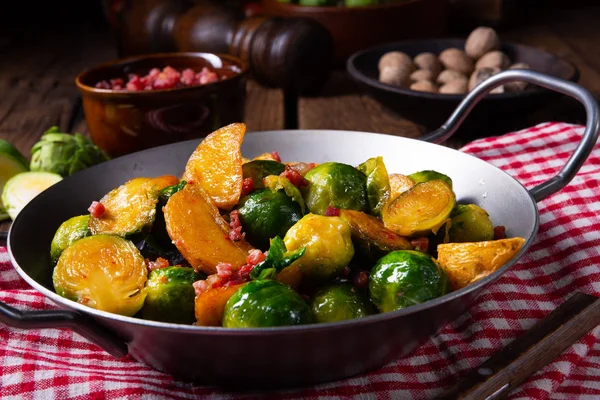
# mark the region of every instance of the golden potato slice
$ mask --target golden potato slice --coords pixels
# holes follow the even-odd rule
[[[446,222],[455,204],[455,195],[451,188],[444,182],[440,180],[433,180],[425,182],[418,183],[403,193],[384,207],[382,214],[382,219],[385,227],[395,232],[401,236],[422,236],[427,234],[432,231],[435,232]]]
[[[241,195],[243,178],[241,147],[246,129],[245,123],[236,123],[221,128],[207,136],[199,145],[190,157],[186,165],[185,171],[182,179],[191,182],[199,182],[212,199],[218,208],[229,211],[238,202]]]
[[[238,285],[233,285],[215,288],[211,288],[200,294],[195,297],[195,307],[196,325],[203,326],[221,326],[225,306],[229,298],[244,284],[236,284]]]
[[[448,275],[453,290],[457,290],[485,277],[504,265],[519,251],[525,242],[525,239],[518,237],[505,239],[477,242],[453,243],[441,244],[437,246],[439,264],[444,268]]]
[[[174,244],[191,266],[210,275],[216,273],[216,265],[220,262],[232,264],[234,270],[245,264],[248,253],[253,248],[244,240],[233,242],[228,236],[231,228],[221,216],[218,210],[199,183],[189,183],[180,191],[172,195],[163,209],[167,231]]]

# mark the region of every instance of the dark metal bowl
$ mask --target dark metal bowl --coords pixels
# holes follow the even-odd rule
[[[198,144],[197,140],[177,143],[125,156],[77,173],[46,190],[27,205],[13,222],[8,239],[9,254],[17,272],[31,285],[61,307],[62,311],[21,312],[0,302],[0,322],[21,328],[70,327],[117,357],[129,354],[139,361],[183,379],[212,384],[272,387],[309,384],[343,378],[377,368],[394,359],[408,354],[462,313],[481,291],[498,278],[525,253],[534,240],[538,227],[537,202],[564,187],[573,177],[592,150],[600,127],[597,105],[589,92],[579,86],[531,72],[510,71],[495,76],[470,95],[443,127],[428,136],[431,141],[443,140],[453,133],[472,106],[494,86],[520,78],[569,94],[583,102],[588,113],[588,123],[582,141],[567,164],[556,177],[528,191],[511,176],[484,161],[449,148],[422,141],[377,134],[347,131],[273,131],[248,134],[241,151],[250,158],[266,151],[278,150],[283,159],[319,162],[335,160],[355,165],[372,156],[382,155],[390,172],[410,172],[429,168],[451,175],[458,200],[467,201],[484,206],[495,224],[506,225],[508,235],[526,237],[526,243],[516,257],[493,274],[469,286],[428,302],[401,310],[343,322],[257,329],[232,329],[163,323],[116,315],[96,310],[58,296],[52,289],[49,249],[55,230],[67,218],[85,213],[89,203],[129,179],[137,176],[180,175],[189,156]]]
[[[392,51],[401,51],[412,57],[424,52],[439,54],[444,50],[450,48],[463,49],[465,41],[460,39],[432,39],[391,43],[363,50],[350,57],[346,66],[349,73],[364,90],[391,110],[408,119],[432,129],[442,124],[451,113],[467,95],[444,94],[423,92],[397,87],[379,82],[378,77],[378,60],[386,53]],[[469,116],[469,121],[460,129],[471,129],[476,127],[480,132],[490,128],[489,123],[491,119],[499,122],[506,118],[514,119],[540,109],[557,97],[557,93],[539,87],[519,92],[509,92],[489,95],[481,101],[476,110]],[[522,62],[529,64],[533,70],[544,74],[574,82],[579,79],[579,70],[567,61],[536,48],[517,44],[504,43],[501,48],[513,63]]]

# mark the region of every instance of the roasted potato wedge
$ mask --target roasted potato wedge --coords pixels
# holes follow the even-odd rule
[[[203,326],[221,326],[223,316],[226,303],[229,299],[243,284],[239,284],[235,285],[225,286],[215,288],[211,288],[200,294],[195,297],[195,307],[196,325]]]
[[[221,216],[217,208],[199,183],[188,183],[183,189],[172,195],[167,204],[163,209],[167,231],[177,248],[192,267],[209,275],[216,272],[216,265],[220,262],[232,264],[234,270],[245,264],[248,253],[253,248],[244,240],[233,242],[228,236],[231,228]]]
[[[218,208],[229,211],[238,201],[241,195],[243,178],[241,146],[246,130],[245,124],[236,123],[221,128],[207,136],[196,149],[190,157],[186,165],[185,171],[182,179],[191,182],[199,182],[212,199]]]
[[[445,269],[449,278],[452,289],[457,290],[464,287],[485,277],[504,265],[516,254],[517,254],[525,242],[525,239],[518,237],[513,238],[478,242],[452,243],[441,244],[437,246],[439,264]]]

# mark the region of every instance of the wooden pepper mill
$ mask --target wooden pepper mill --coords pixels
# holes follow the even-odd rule
[[[189,51],[227,53],[234,55],[247,62],[254,79],[266,86],[285,89],[286,97],[293,97],[294,93],[311,93],[319,89],[327,79],[333,64],[334,50],[333,39],[327,29],[313,20],[301,18],[289,18],[245,17],[238,2],[213,0],[192,1],[188,0],[135,0],[126,2],[118,16],[116,27],[121,55],[125,56],[150,52]]]

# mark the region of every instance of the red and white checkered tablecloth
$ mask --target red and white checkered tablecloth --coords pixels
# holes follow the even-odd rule
[[[468,311],[409,356],[387,365],[377,371],[345,380],[303,389],[280,391],[277,395],[253,392],[235,393],[178,382],[129,358],[118,361],[69,330],[20,331],[0,326],[0,398],[5,399],[107,399],[152,398],[162,399],[221,398],[301,398],[338,399],[342,398],[377,399],[432,398],[523,333],[577,290],[600,296],[600,144],[594,151],[573,181],[563,190],[540,203],[540,229],[536,241],[523,259],[481,295]],[[576,145],[583,131],[582,127],[559,123],[545,123],[529,129],[495,138],[477,140],[462,149],[503,169],[530,188],[557,173]],[[523,385],[511,393],[510,399],[534,399],[600,398],[600,328],[596,328],[554,361],[534,375]],[[5,248],[0,248],[0,300],[23,309],[41,309],[54,307],[42,295],[29,288],[12,269]]]

